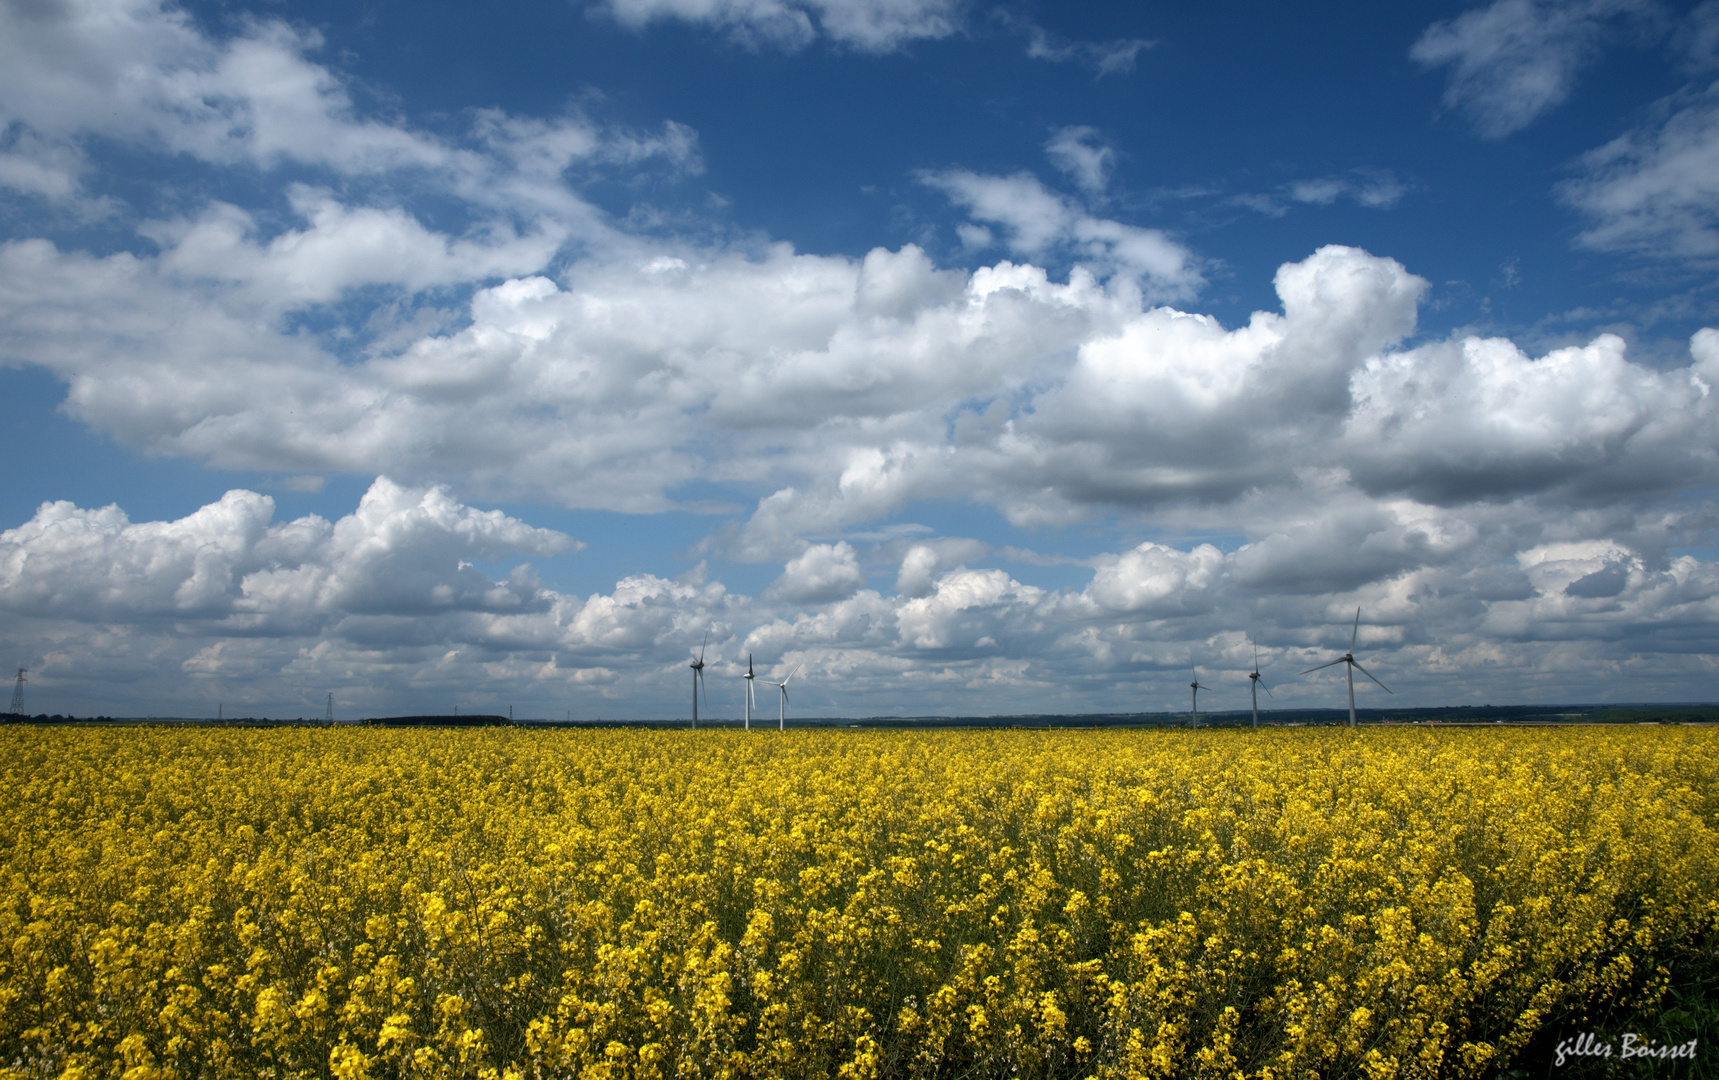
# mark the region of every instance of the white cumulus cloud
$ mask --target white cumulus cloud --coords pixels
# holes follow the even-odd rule
[[[786,564],[783,573],[771,587],[771,593],[798,604],[814,604],[846,599],[865,585],[865,576],[858,563],[855,548],[843,541],[833,544],[814,544]]]
[[[575,545],[561,533],[531,527],[498,511],[478,511],[454,501],[444,489],[412,490],[378,477],[353,514],[332,523],[313,516],[273,525],[273,499],[246,490],[229,491],[221,500],[177,521],[132,523],[117,505],[85,511],[66,501],[44,504],[30,521],[0,534],[0,606],[24,614],[89,621],[173,618],[220,621],[234,628],[261,632],[278,625],[301,631],[310,622],[350,615],[413,615],[454,610],[505,611],[535,605],[539,600],[526,575],[498,583],[477,571],[469,560],[491,561],[521,554],[552,556]]]

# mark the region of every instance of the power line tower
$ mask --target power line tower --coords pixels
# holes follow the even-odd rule
[[[334,721],[332,699],[332,693],[329,691],[327,701],[326,722],[331,726]]]
[[[23,690],[26,679],[27,668],[21,667],[17,671],[14,691],[11,700],[9,711],[13,714],[22,714],[23,700]]]

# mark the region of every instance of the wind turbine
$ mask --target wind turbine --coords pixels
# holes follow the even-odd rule
[[[697,724],[700,692],[704,684],[704,674],[705,664],[704,660],[705,648],[708,642],[708,629],[698,657],[690,666],[693,672],[692,728],[696,730]]]
[[[743,677],[745,681],[745,730],[750,731],[750,722],[755,705],[755,678],[752,654],[749,653],[748,666],[748,671]]]
[[[798,671],[802,665],[797,665],[795,669],[785,678],[780,682],[774,682],[770,680],[758,680],[778,687],[780,691],[779,712],[779,731],[785,731],[785,711],[788,700],[788,694],[786,687],[789,681]]]
[[[1265,689],[1269,696],[1272,696],[1269,688],[1264,685],[1258,668],[1257,645],[1254,649],[1254,664],[1253,671],[1249,674],[1253,713],[1253,728],[1257,730],[1258,720],[1257,693],[1259,689]]]
[[[1199,683],[1197,675],[1197,667],[1193,669],[1194,678],[1190,685],[1192,691],[1193,707],[1192,727],[1198,727],[1197,694],[1200,689],[1205,689],[1210,690],[1211,688]]]
[[[1347,664],[1349,708],[1349,727],[1356,727],[1353,674],[1357,669],[1369,679],[1373,681],[1388,693],[1394,693],[1356,661],[1353,654],[1358,637],[1358,624],[1361,610],[1358,606],[1353,632],[1350,650],[1335,660],[1300,673],[1304,675],[1341,663]]]

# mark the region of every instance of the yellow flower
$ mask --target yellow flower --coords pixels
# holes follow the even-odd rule
[[[0,818],[0,1062],[29,1076],[396,1075],[412,1077],[1046,1075],[1466,1077],[1501,1070],[1551,1018],[1619,1000],[1642,1005],[1668,992],[1671,964],[1719,926],[1718,743],[1706,730],[1137,732],[1127,731],[796,732],[763,740],[732,732],[70,729],[0,728],[0,763],[9,795]]]

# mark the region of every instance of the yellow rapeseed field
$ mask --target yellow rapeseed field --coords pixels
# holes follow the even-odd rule
[[[1498,1069],[1551,1017],[1624,995],[1645,1002],[1664,989],[1666,965],[1719,924],[1719,739],[1704,729],[805,732],[294,729],[11,729],[0,730],[0,1075],[8,1077],[1026,1077],[1057,1076],[1464,1077]]]

